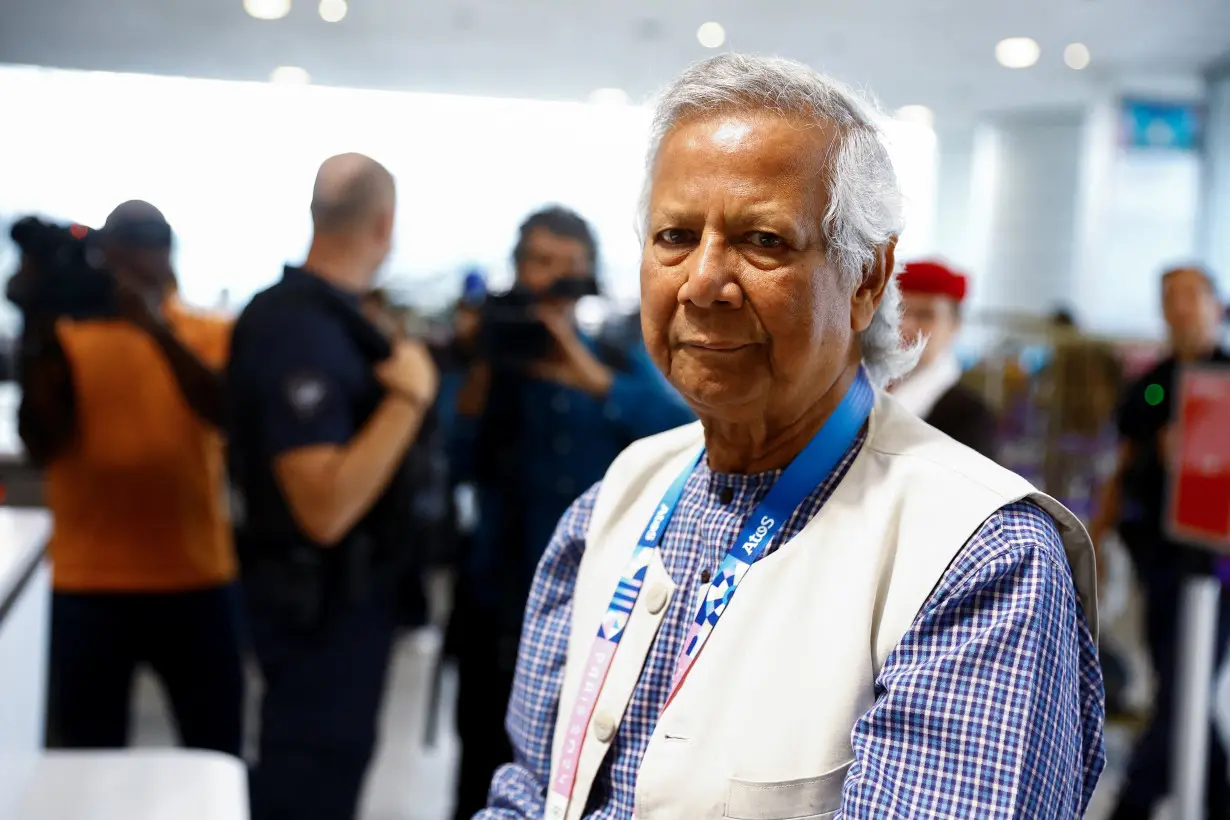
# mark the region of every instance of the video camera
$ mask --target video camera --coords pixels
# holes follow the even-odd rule
[[[31,216],[15,222],[9,234],[23,256],[23,267],[10,281],[7,293],[9,299],[25,313],[51,317],[63,316],[80,319],[111,317],[116,313],[116,282],[104,265],[98,232],[81,225],[56,225]]]
[[[535,308],[541,303],[554,300],[571,300],[598,295],[597,283],[592,277],[559,279],[544,291],[532,291],[519,285],[505,293],[486,297],[480,309],[481,322],[480,347],[483,358],[495,367],[518,368],[544,359],[552,350],[554,340],[549,330],[535,315]]]

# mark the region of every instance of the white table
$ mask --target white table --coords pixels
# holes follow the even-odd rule
[[[219,753],[173,749],[146,749],[108,752],[49,752],[40,760],[16,815],[19,820],[248,820],[247,770],[239,760]]]
[[[0,508],[0,818],[10,817],[21,792],[36,768],[43,742],[50,599],[50,571],[43,557],[50,529],[50,515],[44,510]]]

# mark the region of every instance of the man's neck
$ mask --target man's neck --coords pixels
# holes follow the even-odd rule
[[[318,238],[313,242],[303,266],[307,270],[340,289],[357,294],[367,291],[372,274],[352,247],[323,241]]]
[[[845,396],[858,373],[858,364],[847,367],[825,394],[788,422],[774,424],[769,413],[753,423],[703,419],[706,449],[709,468],[715,472],[751,474],[784,468],[807,446],[824,425]]]

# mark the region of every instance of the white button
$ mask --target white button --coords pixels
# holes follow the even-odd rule
[[[648,590],[646,601],[650,614],[656,615],[664,609],[669,599],[669,594],[665,587],[661,586],[655,586]]]
[[[616,729],[616,725],[613,719],[609,716],[604,714],[600,714],[593,719],[593,729],[595,737],[602,743],[610,742],[614,737]]]

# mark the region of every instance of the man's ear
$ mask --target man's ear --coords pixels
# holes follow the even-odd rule
[[[872,260],[864,267],[860,283],[851,297],[851,328],[857,333],[866,330],[870,325],[878,308],[895,269],[895,248],[898,238],[894,235],[884,244],[877,247]]]

